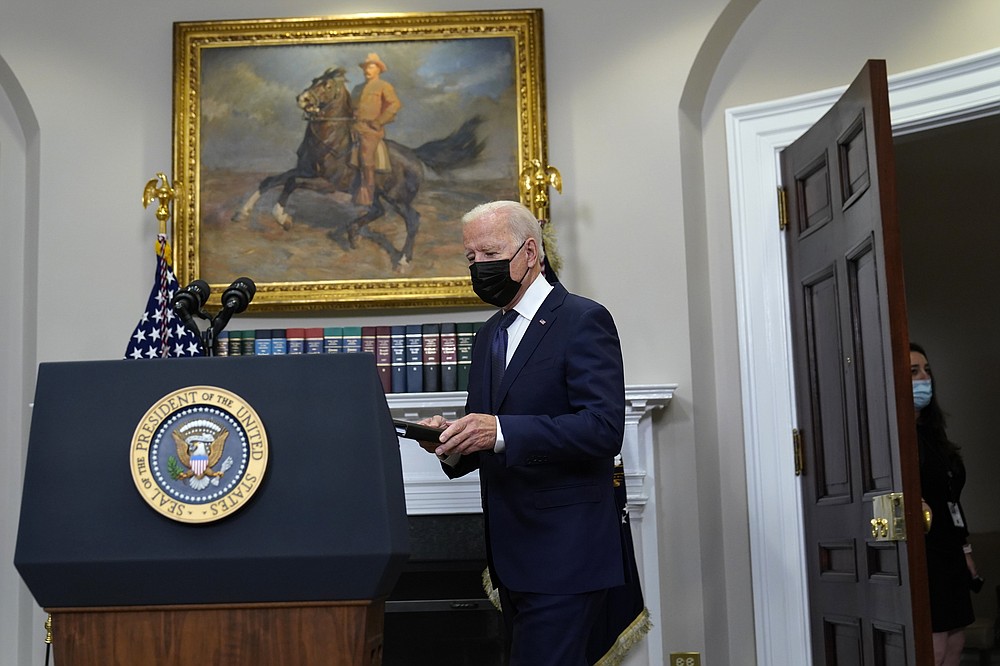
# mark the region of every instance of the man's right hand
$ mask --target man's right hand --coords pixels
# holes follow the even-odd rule
[[[419,424],[441,429],[445,428],[452,423],[440,415],[436,415],[431,417],[423,419],[417,422]],[[442,445],[439,441],[425,441],[417,440],[418,445],[429,453],[436,454],[436,449]]]

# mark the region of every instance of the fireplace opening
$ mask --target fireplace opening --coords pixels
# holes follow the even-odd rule
[[[482,586],[482,575],[486,565],[482,514],[477,514],[410,516],[411,557],[385,604],[382,666],[502,666],[506,659],[501,615],[489,600]]]

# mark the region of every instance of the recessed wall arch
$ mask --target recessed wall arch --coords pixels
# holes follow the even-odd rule
[[[36,363],[37,292],[40,160],[38,122],[23,88],[4,58],[0,53],[0,239],[0,312],[4,313],[0,320],[0,407],[0,457],[18,463],[0,466],[0,506],[19,507],[30,414],[27,401],[32,394]],[[17,647],[17,664],[41,664],[40,641],[35,640],[44,617],[11,565],[0,569],[0,598],[17,598],[18,604],[0,607],[0,645]],[[0,550],[13,558],[19,511],[8,510],[0,518]]]

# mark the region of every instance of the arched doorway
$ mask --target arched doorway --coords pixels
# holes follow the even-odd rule
[[[777,230],[778,152],[822,116],[844,89],[840,88],[787,99],[726,110],[739,337],[754,604],[758,664],[810,664],[808,636],[801,620],[807,613],[801,542],[796,538],[777,538],[773,535],[798,535],[802,519],[798,483],[789,470],[793,414],[784,249],[784,240]],[[907,134],[996,113],[1000,110],[1000,49],[889,78],[894,135]],[[778,321],[786,328],[774,330]]]

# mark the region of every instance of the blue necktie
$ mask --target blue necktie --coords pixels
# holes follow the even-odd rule
[[[500,387],[506,364],[506,355],[508,335],[507,330],[519,314],[512,309],[503,314],[491,344],[491,404],[495,410]]]

